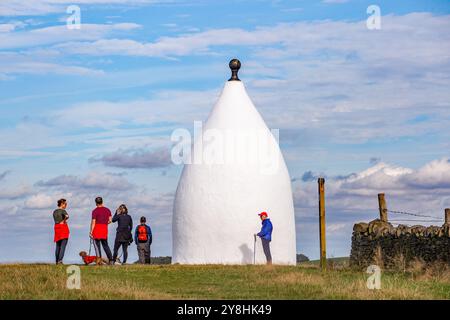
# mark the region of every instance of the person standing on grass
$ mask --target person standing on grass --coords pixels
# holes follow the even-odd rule
[[[116,231],[116,236],[114,245],[113,256],[113,263],[115,263],[117,259],[119,248],[122,247],[123,257],[122,265],[126,263],[128,255],[127,249],[131,242],[133,241],[132,236],[132,229],[133,225],[131,216],[128,215],[128,210],[125,204],[121,204],[117,210],[116,210],[115,214],[112,219],[112,222],[119,222]]]
[[[112,216],[111,211],[107,208],[103,206],[103,200],[100,196],[95,199],[96,207],[92,212],[92,217],[90,231],[90,236],[94,241],[94,247],[97,258],[98,265],[100,264],[102,255],[101,254],[101,249],[100,245],[102,246],[105,252],[110,263],[112,264],[113,261],[111,251],[107,241],[108,235],[108,226],[112,221]]]
[[[66,199],[58,199],[57,204],[58,208],[53,212],[54,226],[54,242],[56,243],[55,256],[56,264],[62,264],[65,252],[66,246],[67,245],[70,232],[67,222],[69,216],[66,210],[67,206],[67,202]]]
[[[262,226],[261,231],[255,236],[259,236],[261,239],[264,253],[266,257],[267,263],[268,265],[272,264],[272,258],[270,248],[271,237],[273,229],[273,226],[266,212],[260,212],[259,216],[262,221]]]
[[[139,258],[139,263],[144,264],[150,264],[151,262],[150,257],[151,253],[150,246],[152,242],[152,235],[151,228],[146,223],[146,219],[143,215],[140,219],[140,224],[136,227],[134,236],[137,247],[138,254]]]

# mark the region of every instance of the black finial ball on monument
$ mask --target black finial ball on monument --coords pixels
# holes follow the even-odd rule
[[[231,78],[227,81],[240,81],[240,79],[238,77],[238,72],[241,66],[241,62],[237,59],[233,59],[229,62],[229,66],[232,72]]]

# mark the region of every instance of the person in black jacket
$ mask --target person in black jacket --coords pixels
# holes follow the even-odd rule
[[[125,204],[121,204],[115,213],[112,219],[112,223],[119,222],[116,231],[116,236],[114,245],[113,262],[116,262],[118,254],[119,249],[122,245],[123,255],[123,259],[122,264],[125,264],[127,260],[128,254],[127,250],[132,241],[132,231],[133,225],[131,216],[128,215],[128,210]]]

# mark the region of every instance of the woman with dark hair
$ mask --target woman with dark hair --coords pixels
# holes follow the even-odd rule
[[[132,224],[132,218],[128,214],[128,210],[125,204],[121,204],[115,213],[112,219],[112,222],[119,222],[116,231],[116,236],[114,245],[113,262],[116,262],[118,254],[119,248],[122,247],[123,253],[123,259],[122,264],[126,263],[128,255],[127,251],[128,247],[132,241],[132,233],[131,233],[133,225]]]
[[[66,210],[67,206],[67,199],[60,199],[56,202],[58,207],[53,213],[54,223],[54,241],[56,244],[55,256],[56,260],[56,264],[62,264],[64,255],[70,232],[68,227],[67,220],[70,218]]]

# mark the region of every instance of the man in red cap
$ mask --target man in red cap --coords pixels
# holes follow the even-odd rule
[[[266,212],[260,212],[262,213],[258,214],[262,221],[262,226],[261,231],[257,234],[256,235],[260,237],[262,242],[263,250],[266,257],[267,263],[268,265],[272,264],[272,258],[270,250],[270,245],[271,237],[273,229],[273,226]]]

